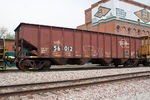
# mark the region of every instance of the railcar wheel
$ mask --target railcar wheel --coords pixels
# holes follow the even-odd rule
[[[51,66],[51,62],[48,60],[44,60],[43,59],[42,63],[41,67],[42,66],[39,70],[49,70]]]
[[[134,60],[128,60],[128,61],[124,63],[124,67],[136,67],[138,64],[138,62]]]
[[[117,67],[120,65],[115,63],[114,66]]]
[[[42,69],[43,70],[49,70],[51,66],[51,62],[47,60],[45,62],[44,60],[44,65]]]
[[[23,60],[23,59],[19,61],[19,67],[18,65],[19,69],[24,70],[24,71],[29,70],[29,66],[27,62],[27,60]]]

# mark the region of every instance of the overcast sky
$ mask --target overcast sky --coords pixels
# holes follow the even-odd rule
[[[90,7],[91,5],[92,4],[100,0],[0,0],[1,5],[0,6],[0,27],[3,27],[1,26],[8,28],[8,29],[12,34],[13,32],[13,31],[19,24],[21,22],[29,23],[42,24],[55,26],[59,26],[72,28],[76,28],[76,26],[83,24],[84,24],[84,10]]]
[[[85,17],[84,16],[84,10],[88,8],[94,3],[99,1],[101,0],[0,0],[1,5],[0,6],[0,27],[4,27],[8,28],[9,32],[14,33],[13,31],[19,24],[21,22],[29,23],[42,24],[48,25],[65,27],[74,28],[79,25],[84,24]],[[150,0],[136,0],[134,1],[139,1],[146,4],[150,4]]]
[[[150,0],[133,0],[139,2],[140,3],[144,3],[142,4],[149,5],[150,7]]]

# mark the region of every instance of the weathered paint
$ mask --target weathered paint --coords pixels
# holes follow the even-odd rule
[[[96,58],[109,58],[113,59],[118,58],[136,58],[136,54],[137,50],[141,47],[141,42],[140,38],[133,37],[120,35],[111,34],[107,33],[107,34],[100,32],[85,31],[81,30],[73,29],[58,27],[47,26],[30,24],[25,24],[23,23],[16,29],[21,28],[21,32],[20,33],[16,32],[16,34],[19,34],[20,39],[16,39],[16,42],[18,42],[17,40],[23,39],[24,40],[36,47],[38,51],[38,55],[36,55],[40,58],[91,58],[89,59]],[[35,35],[34,37],[32,36]]]

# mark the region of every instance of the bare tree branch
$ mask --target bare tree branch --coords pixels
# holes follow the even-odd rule
[[[3,27],[1,27],[0,30],[0,38],[6,37],[4,38],[14,39],[15,37],[15,35],[9,33],[7,28]]]

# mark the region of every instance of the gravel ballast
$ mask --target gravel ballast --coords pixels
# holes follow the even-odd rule
[[[150,67],[138,67],[134,68],[121,68],[115,69],[117,68],[113,69],[103,69],[81,70],[65,71],[56,71],[40,72],[25,72],[9,73],[0,73],[0,86],[9,85],[19,84],[36,83],[53,81],[70,80],[75,79],[86,78],[102,76],[111,75],[127,73],[135,72],[146,71],[150,71]]]
[[[86,87],[70,89],[58,91],[49,92],[30,95],[18,96],[12,97],[8,97],[8,100],[150,100],[149,97],[150,99],[150,79],[137,79],[133,80],[123,81],[118,82],[108,83],[100,84]],[[1,100],[5,100],[7,98],[5,98]]]

